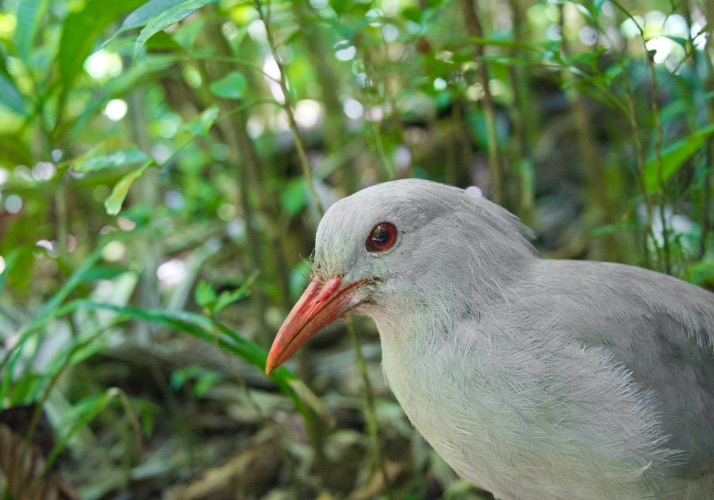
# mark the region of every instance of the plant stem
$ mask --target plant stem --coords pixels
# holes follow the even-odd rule
[[[489,79],[488,68],[484,59],[485,45],[474,40],[474,53],[480,82],[483,88],[483,108],[488,140],[488,161],[492,187],[492,198],[495,203],[504,204],[504,187],[503,174],[501,166],[501,159],[498,146],[498,138],[496,128],[496,117],[495,106],[489,86]],[[465,16],[466,27],[470,37],[479,40],[484,38],[482,26],[472,0],[463,0],[463,9]]]
[[[284,97],[283,108],[288,119],[289,126],[293,135],[295,145],[302,170],[305,182],[317,212],[321,215],[324,213],[322,206],[314,186],[307,156],[299,133],[299,129],[295,120],[290,95],[285,68],[277,51],[274,35],[272,30],[268,13],[263,8],[263,0],[255,0],[255,4],[260,18],[264,24],[266,29],[268,45],[278,68],[280,75],[279,83]]]

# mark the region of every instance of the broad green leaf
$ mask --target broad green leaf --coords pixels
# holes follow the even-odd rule
[[[176,0],[152,0],[142,5],[128,15],[125,19],[121,26],[102,46],[106,46],[119,35],[127,31],[137,28],[143,27],[153,19],[172,6],[176,4]]]
[[[86,59],[94,47],[97,37],[112,23],[117,21],[122,14],[140,4],[142,0],[113,1],[97,0],[89,0],[82,10],[70,13],[65,20],[59,44],[59,51],[57,55],[60,77],[66,91],[72,84],[77,75],[81,72]]]
[[[224,77],[210,84],[210,89],[212,93],[219,97],[226,99],[241,99],[244,97],[247,86],[247,81],[244,75],[238,72],[233,71]]]
[[[117,168],[123,166],[149,162],[151,159],[146,153],[135,147],[117,149],[114,141],[108,141],[101,144],[85,154],[71,161],[72,168],[75,172],[86,173],[111,168]]]
[[[23,97],[11,79],[6,75],[0,72],[0,104],[12,111],[21,115],[26,115],[26,109]]]
[[[211,305],[213,305],[217,299],[217,295],[215,291],[211,285],[207,282],[202,280],[197,285],[194,291],[194,299],[197,305],[205,309],[209,309]]]
[[[32,47],[36,32],[42,18],[47,8],[48,0],[20,0],[16,11],[17,21],[17,25],[14,38],[14,42],[17,49],[18,54],[23,61],[29,61]]]
[[[141,31],[135,43],[133,57],[134,64],[136,64],[138,54],[141,49],[149,38],[155,34],[182,20],[200,8],[210,3],[213,3],[218,0],[187,0],[173,5],[163,10],[157,15],[151,19]]]
[[[307,204],[307,191],[304,179],[300,177],[291,180],[286,184],[281,193],[280,199],[282,208],[290,215],[296,215],[302,212]]]
[[[192,135],[197,136],[206,137],[210,129],[217,120],[219,112],[219,108],[217,105],[213,105],[205,110],[195,119],[185,125],[184,129]]]
[[[681,139],[663,150],[661,154],[662,172],[662,182],[666,182],[699,148],[703,146],[707,137],[714,133],[714,123]],[[644,167],[645,184],[645,188],[648,193],[656,192],[660,187],[660,180],[658,162],[657,157],[653,155],[649,158]]]
[[[176,4],[176,0],[152,0],[145,3],[129,14],[125,19],[117,33],[118,34],[131,29],[142,27]]]
[[[153,162],[151,159],[139,168],[128,173],[115,185],[109,197],[104,202],[106,212],[110,215],[114,215],[118,214],[133,182],[140,177]]]

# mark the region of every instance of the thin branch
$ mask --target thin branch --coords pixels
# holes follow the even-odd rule
[[[308,159],[300,136],[298,127],[293,113],[288,82],[284,65],[277,51],[274,35],[270,22],[270,14],[269,9],[263,9],[263,0],[255,0],[255,4],[260,18],[264,24],[266,29],[268,45],[278,68],[280,75],[279,83],[284,97],[283,108],[287,116],[289,125],[294,138],[294,142],[302,169],[304,179],[311,197],[318,213],[322,215],[324,211],[314,186],[311,173]]]
[[[483,106],[488,142],[487,146],[489,169],[491,177],[493,202],[503,205],[504,199],[504,183],[498,144],[498,138],[496,128],[496,118],[495,105],[489,87],[489,79],[488,70],[484,56],[486,47],[482,43],[474,42],[473,46],[479,79],[484,91],[483,100]],[[463,0],[463,9],[467,31],[472,40],[484,38],[482,26],[472,0]]]

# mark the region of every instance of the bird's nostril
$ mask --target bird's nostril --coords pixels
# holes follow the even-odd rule
[[[322,302],[328,299],[339,286],[340,284],[340,277],[334,277],[327,282],[322,289],[319,294],[316,300],[318,302]]]

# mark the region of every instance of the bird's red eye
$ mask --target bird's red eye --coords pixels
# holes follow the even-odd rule
[[[368,251],[373,252],[382,252],[388,250],[394,246],[397,238],[397,228],[392,224],[388,222],[383,222],[376,225],[370,232],[367,238],[366,245]]]

